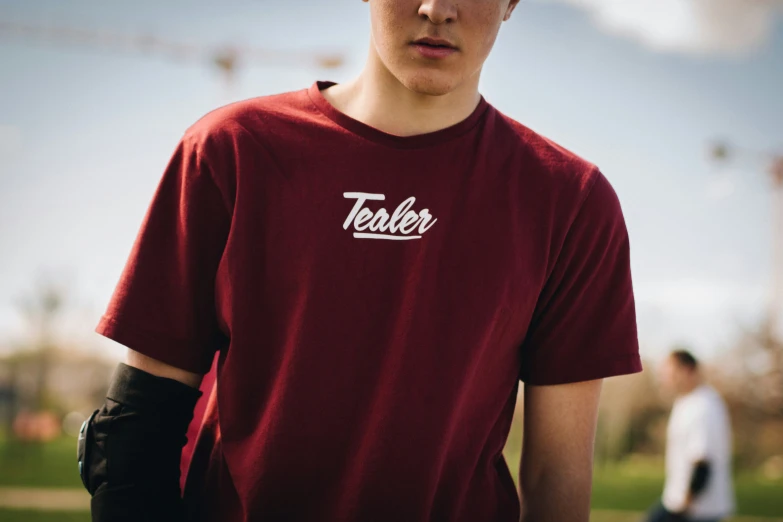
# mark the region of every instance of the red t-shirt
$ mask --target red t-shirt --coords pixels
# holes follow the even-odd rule
[[[193,372],[207,372],[218,351],[216,395],[210,395],[183,492],[195,520],[228,522],[249,521],[518,521],[519,498],[502,453],[513,414],[520,380],[535,385],[567,383],[641,371],[627,233],[617,194],[598,168],[499,112],[483,98],[470,116],[448,128],[407,138],[388,134],[339,112],[320,93],[333,82],[315,82],[309,88],[237,102],[210,112],[186,130],[163,174],[113,297],[95,331],[146,355]]]

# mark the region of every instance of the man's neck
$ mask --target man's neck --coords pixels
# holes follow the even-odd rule
[[[696,389],[703,384],[703,380],[699,378],[695,378],[689,382],[680,392],[679,396],[685,396],[691,393]]]
[[[472,114],[481,98],[478,89],[478,76],[469,79],[454,91],[437,97],[412,91],[399,82],[380,61],[375,53],[371,52],[367,64],[361,74],[353,80],[336,85],[324,91],[324,96],[335,108],[351,117],[375,128],[390,134],[400,136],[409,136],[433,132],[458,123]]]

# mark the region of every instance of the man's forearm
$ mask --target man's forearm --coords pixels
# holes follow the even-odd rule
[[[602,379],[558,385],[542,386],[525,385],[524,394],[524,426],[522,455],[520,465],[520,491],[523,522],[589,522],[594,446]]]
[[[522,513],[521,522],[587,522],[589,519],[592,482],[592,464],[585,466],[581,469],[575,467],[573,463],[558,463],[554,462],[547,466],[545,470],[535,472],[526,469],[523,461],[520,474],[520,492]]]

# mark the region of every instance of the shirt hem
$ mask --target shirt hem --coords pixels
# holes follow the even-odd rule
[[[590,365],[578,365],[578,368],[568,372],[561,372],[557,375],[547,375],[541,376],[536,374],[546,373],[534,369],[520,374],[520,380],[526,384],[537,385],[552,385],[572,383],[638,373],[643,372],[643,368],[640,353],[632,353],[609,356],[598,360]]]

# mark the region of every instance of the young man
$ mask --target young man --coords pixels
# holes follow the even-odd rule
[[[675,398],[667,430],[666,461],[666,480],[662,500],[650,513],[649,522],[682,521],[716,522],[733,514],[735,504],[731,470],[731,428],[726,407],[718,392],[703,380],[697,360],[688,351],[679,350],[671,353],[661,367],[661,383],[666,392],[675,394]]]
[[[308,521],[514,521],[520,520],[520,499],[502,453],[513,414],[520,380],[525,383],[525,428],[520,487],[524,521],[588,521],[597,406],[603,377],[641,371],[626,228],[617,195],[598,168],[499,112],[477,91],[481,69],[503,22],[510,17],[519,0],[369,0],[372,38],[365,69],[344,85],[321,80],[302,90],[241,101],[210,112],[185,132],[161,180],[120,281],[97,331],[129,348],[127,363],[119,366],[103,408],[84,426],[84,480],[93,495],[93,520]],[[187,470],[183,501],[179,497],[179,458],[200,382],[218,351],[216,378]]]

